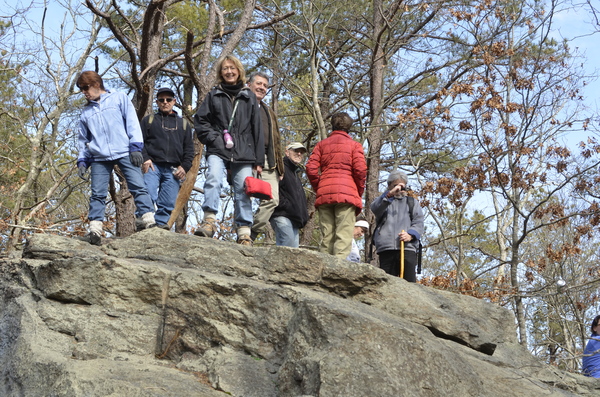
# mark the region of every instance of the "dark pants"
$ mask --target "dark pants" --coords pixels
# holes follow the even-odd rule
[[[400,250],[389,250],[378,253],[379,257],[380,268],[384,270],[387,273],[393,276],[399,276],[400,272]],[[405,250],[404,253],[404,279],[410,282],[416,282],[416,274],[417,256],[415,251]]]

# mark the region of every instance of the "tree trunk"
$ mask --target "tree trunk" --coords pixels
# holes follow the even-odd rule
[[[128,189],[126,181],[119,169],[115,166],[115,172],[119,179],[120,186],[118,190],[114,179],[114,174],[111,175],[109,188],[109,192],[115,205],[115,213],[116,231],[115,235],[118,237],[126,237],[131,235],[136,231],[135,218],[135,204],[132,195]]]
[[[383,86],[385,67],[385,56],[382,48],[379,42],[375,42],[372,54],[372,68],[370,74],[370,112],[372,116],[371,123],[371,132],[367,135],[368,147],[368,152],[366,153],[367,167],[368,168],[366,181],[365,198],[365,207],[363,211],[367,220],[371,225],[375,225],[375,218],[370,210],[369,206],[379,194],[379,177],[380,161],[383,133],[383,119],[382,115],[383,109]],[[373,25],[374,29],[372,37],[379,38],[386,25],[383,20],[381,0],[373,0]],[[371,244],[372,235],[371,230],[365,237],[365,247]],[[375,258],[375,264],[379,261]]]
[[[316,198],[316,194],[312,193],[307,196],[307,205],[309,216],[309,221],[302,230],[302,234],[300,240],[300,245],[304,247],[318,247],[321,241],[314,240],[313,236],[315,235],[314,231],[318,229],[318,225],[316,221],[316,210],[314,205]],[[317,234],[320,236],[320,233]]]

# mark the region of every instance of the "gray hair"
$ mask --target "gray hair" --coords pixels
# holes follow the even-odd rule
[[[406,173],[402,171],[398,170],[395,170],[390,172],[387,180],[388,186],[394,183],[395,181],[400,180],[406,185],[408,182],[408,177]]]
[[[266,79],[268,84],[270,82],[270,78],[266,73],[259,71],[258,71],[251,74],[249,80],[248,79],[248,84],[252,83],[257,76]]]

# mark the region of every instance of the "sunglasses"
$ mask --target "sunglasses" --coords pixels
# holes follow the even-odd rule
[[[90,85],[84,85],[82,86],[78,86],[78,88],[82,91],[88,91],[90,87]]]
[[[162,103],[167,102],[169,103],[173,101],[175,99],[173,98],[159,98],[158,97],[157,102]]]

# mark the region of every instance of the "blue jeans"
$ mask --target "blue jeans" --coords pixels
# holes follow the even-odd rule
[[[140,167],[136,167],[131,164],[128,154],[127,156],[112,161],[96,162],[92,162],[91,167],[91,193],[88,220],[104,221],[107,192],[110,176],[113,170],[114,165],[118,165],[125,177],[127,184],[129,190],[133,196],[136,207],[136,212],[142,215],[149,212],[154,212],[154,208],[151,197],[148,193]]]
[[[153,203],[156,207],[155,220],[158,226],[167,224],[176,201],[180,186],[179,180],[174,177],[171,167],[167,165],[159,165],[153,162],[154,170],[150,167],[147,173],[143,174],[145,184],[151,197]],[[143,214],[136,213],[138,217]]]
[[[270,223],[275,232],[276,238],[276,245],[297,248],[299,247],[299,229],[294,227],[289,219],[285,217],[280,216],[270,218]]]
[[[245,226],[252,226],[253,215],[251,198],[246,195],[244,188],[244,181],[247,176],[252,176],[252,164],[229,163],[232,176],[232,180],[234,197],[234,219],[236,227]],[[220,205],[220,196],[225,175],[225,160],[215,155],[209,155],[206,160],[207,166],[207,173],[204,188],[204,201],[201,209],[206,212],[218,213]]]

